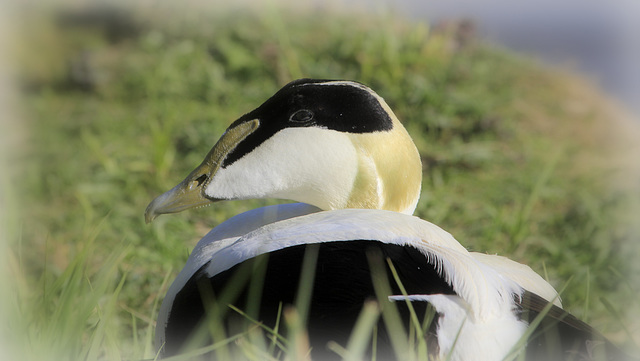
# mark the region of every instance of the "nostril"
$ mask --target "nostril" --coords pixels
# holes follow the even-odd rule
[[[208,178],[206,174],[203,174],[194,180],[190,182],[188,188],[189,190],[193,190],[196,188],[201,186],[207,179]]]
[[[208,178],[206,174],[202,174],[202,175],[198,177],[195,181],[196,182],[196,186],[199,186],[203,184],[207,179]]]

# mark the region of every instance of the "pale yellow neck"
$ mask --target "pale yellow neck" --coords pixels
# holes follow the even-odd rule
[[[348,134],[358,153],[358,170],[346,208],[362,208],[390,210],[409,214],[413,213],[420,195],[422,174],[420,157],[412,140],[402,125],[393,117],[394,129],[390,132],[381,132],[365,134]]]

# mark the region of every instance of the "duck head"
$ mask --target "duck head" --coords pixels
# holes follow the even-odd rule
[[[410,137],[384,100],[368,87],[354,81],[343,81],[300,79],[287,84],[258,108],[244,115],[231,124],[198,167],[179,184],[150,203],[145,212],[145,218],[148,223],[161,214],[172,213],[222,200],[261,198],[281,198],[310,204],[324,210],[351,208],[382,209],[412,214],[419,198],[421,183],[421,164],[418,152]]]

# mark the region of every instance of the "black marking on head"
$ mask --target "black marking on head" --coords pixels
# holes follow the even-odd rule
[[[371,251],[379,251],[382,257],[390,259],[397,271],[404,287],[409,294],[454,294],[453,290],[438,273],[435,266],[419,251],[412,247],[364,240],[318,243],[318,255],[308,318],[308,327],[313,359],[324,360],[341,359],[325,347],[329,339],[345,345],[366,300],[376,299],[368,256]],[[240,293],[235,300],[226,300],[242,310],[247,310],[251,304],[259,304],[258,314],[253,316],[269,327],[275,327],[279,305],[295,304],[302,264],[307,245],[297,245],[269,253],[266,268],[256,267],[257,262],[265,262],[264,254],[248,260],[209,278],[205,271],[208,263],[195,273],[177,294],[171,307],[165,330],[165,357],[175,355],[206,316],[202,301],[209,295],[222,295],[229,286]],[[394,356],[385,325],[381,320],[378,325],[378,359],[390,359]],[[238,275],[249,270],[262,286],[262,293],[257,300],[248,300],[250,282],[243,276],[244,282],[238,282]],[[241,331],[238,324],[247,320],[230,310],[223,318],[228,331]],[[428,306],[427,302],[414,302],[413,306],[421,322],[426,314]],[[404,302],[394,302],[408,328],[410,314]],[[385,266],[392,294],[402,294],[394,280],[389,269]],[[431,329],[429,335],[433,336],[435,330]],[[438,350],[429,348],[430,352]]]
[[[235,121],[230,127],[234,127],[241,123],[255,119],[260,119],[259,128],[245,139],[233,150],[229,153],[223,162],[222,167],[228,166],[257,147],[282,129],[298,127],[317,127],[350,133],[367,133],[392,130],[393,126],[391,117],[372,93],[364,86],[356,82],[334,83],[330,80],[299,79],[286,85],[259,107]]]

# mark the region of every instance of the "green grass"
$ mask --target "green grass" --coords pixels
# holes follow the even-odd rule
[[[637,273],[637,208],[640,191],[614,184],[615,175],[630,164],[609,161],[618,155],[602,126],[611,120],[603,101],[584,89],[581,80],[539,67],[530,61],[475,41],[456,45],[455,27],[434,28],[395,16],[332,11],[289,10],[273,5],[251,11],[229,8],[137,9],[117,18],[132,26],[106,21],[87,26],[61,25],[56,19],[63,8],[22,13],[24,30],[13,52],[20,93],[21,124],[28,137],[18,148],[4,150],[7,171],[3,181],[3,205],[16,212],[6,212],[8,281],[17,292],[5,293],[7,321],[2,332],[24,360],[131,360],[155,357],[152,336],[158,304],[196,242],[206,231],[234,214],[276,201],[235,201],[161,218],[146,226],[142,214],[149,201],[181,180],[199,162],[232,120],[257,106],[289,80],[299,77],[351,79],[366,83],[384,97],[413,136],[424,162],[423,193],[416,214],[445,228],[469,249],[504,255],[531,266],[559,288],[571,279],[562,296],[566,308],[624,346],[637,349],[640,312]],[[112,31],[125,28],[136,30],[123,35]],[[361,341],[354,340],[354,350],[361,350]]]

